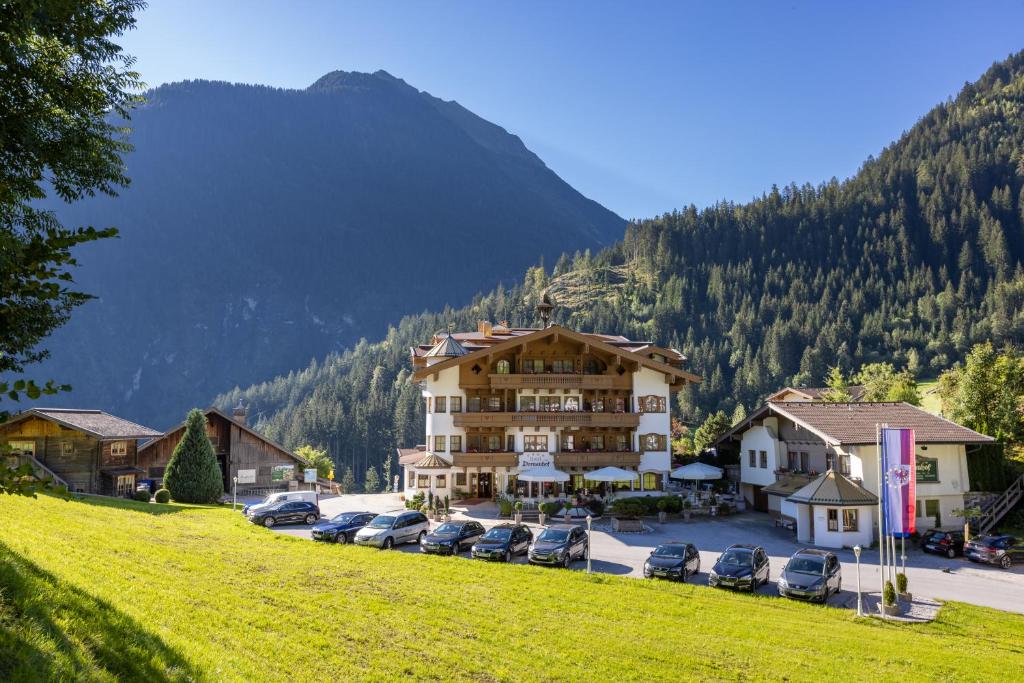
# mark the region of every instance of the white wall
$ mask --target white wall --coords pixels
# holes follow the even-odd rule
[[[641,466],[655,468],[664,471],[669,471],[671,463],[671,397],[670,386],[665,381],[664,374],[642,366],[639,371],[633,374],[633,390],[634,410],[640,396],[652,395],[664,397],[666,408],[665,413],[640,413],[639,424],[634,435],[634,450],[641,450],[639,440],[641,435],[653,433],[665,436],[666,450],[645,452],[641,460]]]
[[[433,411],[433,400],[431,411],[426,414],[426,442],[427,450],[433,452],[433,435],[447,435],[445,453],[449,453],[450,445],[450,437],[455,434],[463,436],[463,448],[466,448],[464,430],[455,428],[450,410],[450,399],[446,399],[446,413],[437,413]],[[439,396],[449,397],[454,396],[462,397],[464,411],[466,406],[465,393],[459,387],[459,367],[451,367],[440,372],[437,381],[431,376],[424,381],[423,386],[422,396],[433,398]]]
[[[858,545],[866,547],[872,544],[874,533],[872,514],[877,514],[877,507],[871,506],[860,506],[855,508],[858,512],[858,531],[828,531],[827,509],[837,509],[839,517],[839,528],[842,529],[842,508],[830,508],[826,506],[813,506],[814,544],[820,546],[832,548],[852,547]]]
[[[771,426],[761,425],[752,427],[743,434],[741,442],[740,462],[741,466],[740,482],[749,484],[765,486],[776,482],[775,470],[779,465],[780,454],[785,454],[784,444],[780,443],[776,436],[777,432],[773,431]],[[752,469],[749,465],[749,453],[751,449],[755,451],[757,466]],[[760,468],[760,451],[767,451],[767,468]]]

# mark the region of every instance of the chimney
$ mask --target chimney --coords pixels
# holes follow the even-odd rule
[[[478,321],[478,332],[482,334],[487,337],[490,337],[492,334],[492,325],[490,321],[480,320],[482,321]]]
[[[240,399],[237,405],[233,408],[232,417],[235,421],[245,425],[247,418],[247,408],[245,407]]]

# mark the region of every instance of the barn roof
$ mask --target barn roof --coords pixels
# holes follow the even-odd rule
[[[109,414],[100,410],[53,408],[32,408],[19,413],[8,420],[7,424],[19,422],[33,416],[60,424],[66,427],[80,431],[102,440],[139,439],[156,437],[160,435],[158,431]]]

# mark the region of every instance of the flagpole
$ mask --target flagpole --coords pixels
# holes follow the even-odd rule
[[[883,515],[882,511],[883,503],[882,476],[882,460],[880,430],[880,425],[876,422],[876,446],[878,473],[878,532],[880,584],[880,600],[884,599],[885,569],[885,548]]]

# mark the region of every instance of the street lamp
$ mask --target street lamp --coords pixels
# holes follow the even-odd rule
[[[592,520],[592,516],[588,514],[586,518],[588,532],[587,549],[587,574],[591,573],[591,544],[592,540],[591,536]]]
[[[233,475],[233,500],[232,511],[234,512],[236,508],[237,496],[237,485],[238,477]]]
[[[860,571],[860,567],[861,545],[854,545],[853,550],[856,559],[857,575],[857,617],[864,617],[862,602]]]

